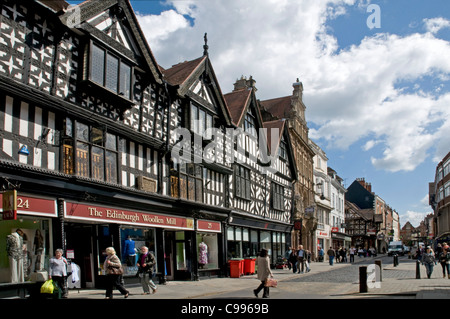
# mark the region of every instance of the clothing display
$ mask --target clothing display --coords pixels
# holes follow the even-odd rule
[[[199,261],[198,259],[199,264],[204,265],[208,264],[208,246],[203,242],[202,241],[199,245]]]
[[[10,264],[11,274],[11,283],[15,283],[24,282],[25,278],[24,274],[23,251],[23,239],[19,232],[21,230],[17,230],[17,231],[7,236],[7,244],[6,246]]]
[[[135,265],[136,251],[135,247],[135,243],[131,238],[129,235],[126,241],[125,239],[124,252],[125,257],[124,259],[126,263],[127,266],[133,266]]]

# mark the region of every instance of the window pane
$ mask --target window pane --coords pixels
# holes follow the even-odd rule
[[[191,105],[191,113],[190,115],[191,123],[190,127],[192,132],[198,133],[198,122],[197,107],[193,105]]]
[[[109,89],[115,92],[117,92],[118,86],[117,88],[118,80],[118,69],[119,63],[118,59],[108,54],[107,57],[106,81],[105,86]]]
[[[119,93],[124,95],[123,96],[129,99],[131,94],[130,88],[131,84],[131,67],[124,63],[121,63],[120,68],[120,89]]]
[[[117,153],[107,151],[106,154],[106,181],[113,183],[117,183]]]
[[[206,112],[200,109],[199,110],[199,129],[198,134],[203,134],[205,130],[206,116]]]
[[[116,136],[112,134],[108,133],[106,135],[106,148],[110,149],[111,150],[117,150],[117,145]]]
[[[94,144],[101,146],[103,146],[103,131],[97,128],[93,127],[91,130],[91,142]]]
[[[77,123],[77,139],[88,142],[89,140],[89,127],[86,125],[81,123]]]
[[[78,142],[80,143],[77,143],[77,155],[76,157],[77,169],[76,171],[79,176],[89,177],[89,148],[87,144]]]
[[[91,76],[91,80],[99,84],[104,85],[104,65],[105,51],[98,47],[94,45],[92,47],[92,57]]]
[[[104,166],[103,149],[96,147],[92,147],[92,178],[98,179],[100,180],[104,180]]]

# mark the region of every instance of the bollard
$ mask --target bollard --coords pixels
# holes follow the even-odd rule
[[[420,274],[420,262],[418,259],[416,262],[416,279],[421,279]]]
[[[397,254],[393,254],[393,265],[394,267],[398,266],[398,256]]]
[[[367,266],[360,266],[359,269],[359,273],[360,289],[360,293],[364,293],[368,292],[367,279]]]
[[[378,280],[376,281],[382,282],[382,264],[381,260],[376,260],[375,263],[378,267],[376,267],[380,270],[378,270],[379,276],[379,278],[375,278]]]

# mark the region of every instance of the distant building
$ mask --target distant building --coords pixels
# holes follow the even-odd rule
[[[435,227],[435,234],[433,234],[437,242],[450,242],[450,151],[436,167],[435,180],[429,184],[429,203],[434,212],[434,218],[433,223]]]

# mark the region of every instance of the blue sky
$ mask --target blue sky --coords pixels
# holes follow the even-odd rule
[[[328,165],[337,171],[348,187],[356,178],[363,177],[372,184],[372,190],[399,213],[402,226],[409,220],[415,227],[431,209],[428,204],[428,183],[433,181],[436,165],[450,150],[450,0],[328,0],[190,0],[168,1],[130,0],[158,64],[166,68],[180,62],[197,58],[203,54],[203,34],[208,33],[209,54],[223,93],[230,92],[236,79],[251,76],[256,80],[257,96],[261,100],[290,95],[292,91],[292,84],[298,78],[302,81],[310,136],[326,153],[329,159]],[[368,20],[379,23],[379,27],[369,28]],[[376,10],[367,11],[369,5],[376,5]]]

